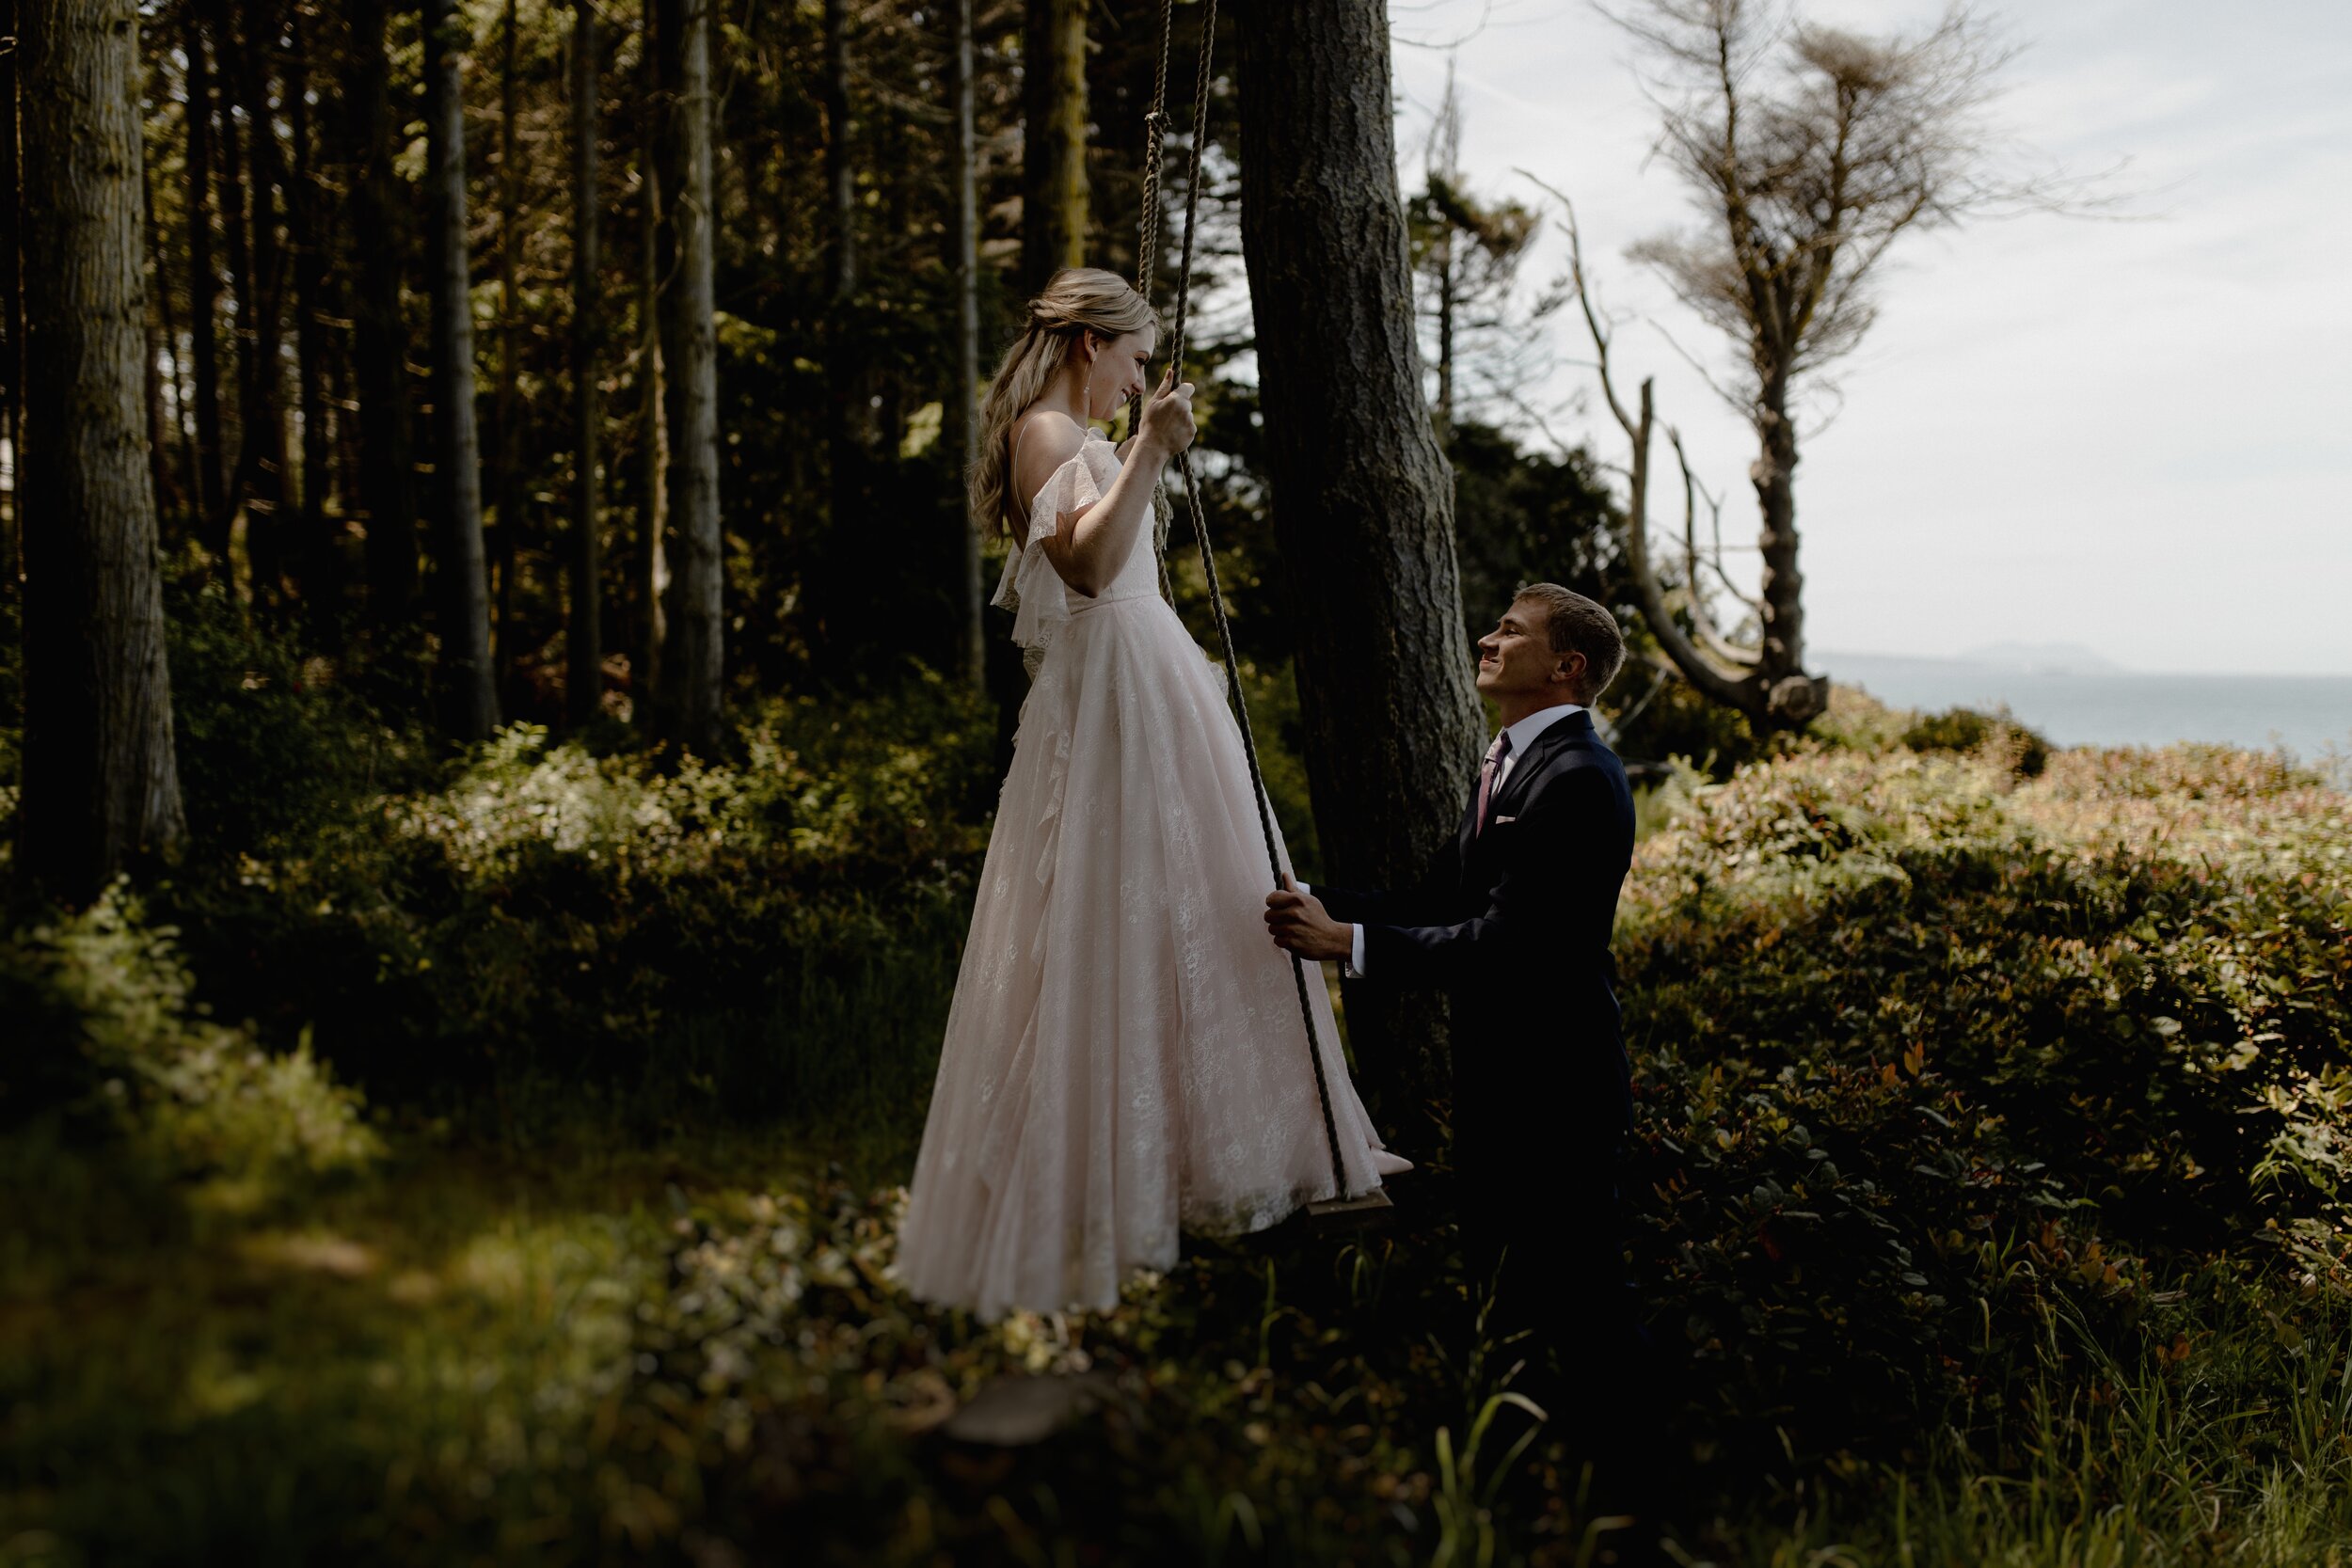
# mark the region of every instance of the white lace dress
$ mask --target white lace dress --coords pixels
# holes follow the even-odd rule
[[[995,1318],[1009,1310],[1108,1309],[1131,1270],[1172,1264],[1181,1230],[1225,1235],[1261,1228],[1334,1190],[1324,1126],[1289,958],[1273,946],[1262,921],[1268,874],[1246,760],[1219,673],[1160,598],[1148,531],[1099,597],[1070,595],[1036,542],[1108,489],[1120,466],[1109,442],[1090,432],[1079,453],[1052,476],[1032,503],[1026,543],[1009,563],[995,602],[1017,605],[1015,637],[1037,662],[983,869],[898,1248],[898,1274],[915,1297]],[[1383,1150],[1349,1079],[1321,976],[1311,974],[1309,990],[1350,1188],[1360,1194],[1407,1165]]]

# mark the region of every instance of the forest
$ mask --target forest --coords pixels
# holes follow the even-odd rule
[[[1382,4],[1185,0],[0,0],[0,1563],[584,1561],[2291,1564],[2352,1552],[2352,800],[2343,777],[2271,752],[2057,748],[2006,714],[1893,710],[1818,672],[1803,641],[1794,400],[1868,328],[1870,265],[1908,226],[1966,210],[1899,135],[1818,187],[1805,104],[1845,115],[1894,55],[1807,31],[1754,166],[1707,153],[1719,111],[1669,104],[1661,144],[1688,180],[1777,238],[1656,257],[1751,369],[1760,584],[1744,594],[1700,541],[1708,495],[1645,381],[1629,385],[1586,276],[1521,277],[1531,238],[1573,209],[1472,188],[1457,168],[1458,104],[1400,158]],[[1598,711],[1635,784],[1640,835],[1613,943],[1635,1077],[1626,1256],[1661,1367],[1672,1506],[1661,1539],[1601,1509],[1514,1386],[1516,1348],[1487,1332],[1453,1216],[1444,1013],[1356,977],[1329,981],[1368,1102],[1422,1168],[1380,1226],[1196,1242],[1107,1313],[978,1317],[914,1302],[891,1260],[1028,673],[991,595],[1009,546],[967,509],[986,378],[1049,277],[1077,264],[1132,277],[1182,339],[1200,436],[1158,511],[1167,599],[1247,707],[1274,817],[1303,873],[1370,882],[1405,875],[1454,819],[1491,724],[1467,684],[1470,644],[1527,580],[1561,582],[1613,611],[1632,657]],[[1537,325],[1582,354],[1624,451],[1560,446],[1513,390]],[[1644,37],[1668,65],[1785,41],[1733,0],[1657,0]],[[1974,100],[1976,33],[1931,31],[1889,114],[1914,130]],[[1018,1445],[971,1441],[956,1415],[1024,1377],[1075,1391],[1067,1421]]]

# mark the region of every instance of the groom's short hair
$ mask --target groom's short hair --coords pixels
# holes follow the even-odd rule
[[[1626,656],[1622,632],[1609,610],[1594,600],[1552,582],[1521,583],[1515,591],[1514,602],[1526,601],[1543,606],[1550,649],[1556,656],[1581,652],[1586,661],[1587,686],[1579,698],[1587,704],[1597,698],[1618,675]]]

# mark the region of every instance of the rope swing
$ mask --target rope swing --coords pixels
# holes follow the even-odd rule
[[[1238,721],[1273,884],[1279,891],[1283,879],[1273,818],[1238,667],[1238,657],[1187,448],[1177,455],[1186,513],[1195,539],[1222,651],[1231,704]],[[1182,383],[1204,127],[1208,108],[1217,0],[1203,0],[1192,131],[1189,143],[1184,224],[1169,356],[1174,381]],[[1160,185],[1166,136],[1172,131],[1166,109],[1175,0],[1162,0],[1160,43],[1152,105],[1145,118],[1148,155],[1144,179],[1136,289],[1148,304],[1152,296],[1159,235]],[[1376,1190],[1359,1199],[1351,1191],[1342,1157],[1304,959],[1295,953],[1290,956],[1326,1135],[1336,1201],[1308,1205],[1310,1219],[1340,1219],[1349,1212],[1390,1207],[1385,1195]],[[1170,597],[1163,525],[1154,537],[1164,595]],[[1154,476],[1154,510],[1165,519],[1165,499]],[[1130,408],[1139,414],[1139,398]]]

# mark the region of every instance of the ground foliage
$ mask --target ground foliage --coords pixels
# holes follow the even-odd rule
[[[1446,1162],[1429,1158],[1395,1230],[1365,1239],[1199,1248],[1110,1315],[983,1323],[914,1308],[890,1280],[891,1238],[981,830],[993,734],[977,704],[920,690],[855,710],[780,705],[743,728],[741,762],[715,766],[515,731],[446,762],[352,711],[340,768],[391,784],[250,815],[224,871],[183,863],[145,899],[18,927],[0,953],[10,1014],[80,1052],[88,1070],[41,1087],[15,1034],[2,1102],[9,1249],[0,1316],[0,1555],[12,1561],[590,1560],[831,1561],[1588,1560],[1615,1540],[1508,1396],[1518,1349],[1480,1335],[1444,1214]],[[1966,752],[1891,744],[1899,718],[1848,705],[1819,743],[1715,781],[1690,770],[1654,797],[1618,939],[1639,1076],[1632,1252],[1675,1413],[1682,1549],[1718,1561],[2319,1561],[2352,1539],[2352,1318],[2344,1251],[2348,801],[2277,758],[2213,750],[2056,753],[2030,778],[2001,734]],[[1040,1448],[1006,1453],[952,1442],[939,1423],[991,1379],[1045,1370],[1099,1378],[1100,1409]],[[190,768],[215,789],[241,775],[226,754]]]

